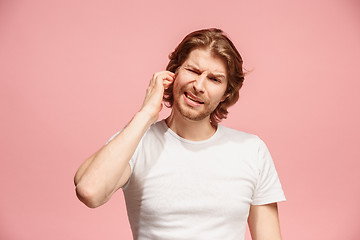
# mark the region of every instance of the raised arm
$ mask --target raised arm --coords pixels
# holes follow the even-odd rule
[[[260,205],[251,205],[248,220],[249,229],[253,240],[282,240],[281,236],[279,220],[278,213],[277,203],[270,203],[272,204]]]
[[[76,187],[76,193],[80,201],[89,207],[94,208],[106,203],[116,191],[124,185],[129,179],[131,171],[129,161],[141,139],[151,124],[157,120],[161,109],[164,90],[173,82],[175,77],[174,73],[167,71],[163,71],[154,74],[149,84],[143,104],[140,110],[132,119],[126,127],[111,141],[87,159],[79,168],[74,178],[74,182]]]

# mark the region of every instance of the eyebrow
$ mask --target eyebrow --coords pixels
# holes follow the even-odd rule
[[[217,78],[221,78],[226,79],[226,78],[225,74],[219,73],[212,73],[211,71],[208,75],[208,76]],[[193,68],[199,71],[200,71],[200,68],[194,64],[188,64],[184,66],[187,67]]]

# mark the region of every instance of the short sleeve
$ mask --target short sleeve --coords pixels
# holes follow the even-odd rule
[[[262,205],[286,200],[279,178],[273,161],[269,151],[267,147],[263,141],[259,137],[259,145],[257,155],[257,164],[259,171],[258,179],[252,200],[252,205]]]
[[[117,132],[104,144],[106,145],[118,135],[122,130],[121,130]]]

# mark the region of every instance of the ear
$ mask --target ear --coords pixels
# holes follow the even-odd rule
[[[229,94],[223,94],[225,95],[221,98],[221,102],[223,102],[231,95]]]

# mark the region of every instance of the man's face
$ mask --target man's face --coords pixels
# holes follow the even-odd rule
[[[173,93],[174,99],[173,110],[178,112],[187,119],[199,121],[197,120],[209,119],[210,115],[216,108],[220,102],[226,99],[225,93],[227,86],[227,77],[226,64],[220,57],[214,56],[211,54],[210,50],[200,49],[194,49],[189,55],[183,64],[179,68],[174,83]]]

